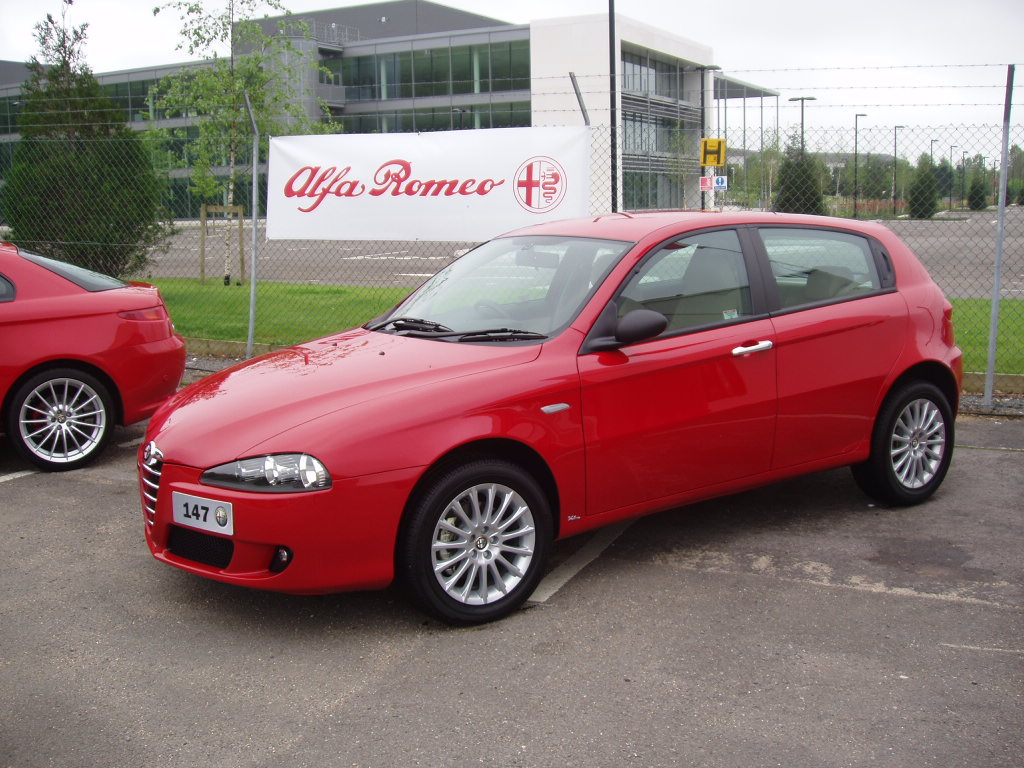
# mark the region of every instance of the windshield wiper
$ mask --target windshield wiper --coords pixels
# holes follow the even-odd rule
[[[367,329],[373,331],[384,329],[388,326],[392,326],[397,331],[411,331],[434,334],[435,333],[451,333],[452,329],[442,324],[432,321],[418,318],[406,317],[398,317],[389,319],[365,326]]]
[[[508,341],[531,340],[539,340],[548,338],[545,334],[525,330],[505,328],[497,328],[450,334],[445,335],[457,336],[458,342],[473,341]]]

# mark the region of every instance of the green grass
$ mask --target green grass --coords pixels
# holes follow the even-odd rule
[[[970,372],[984,372],[987,368],[988,350],[992,301],[988,299],[949,299],[955,308],[953,317],[957,342],[964,352],[964,370]],[[1000,302],[1000,316],[996,373],[1024,375],[1024,299],[1005,299]]]
[[[293,344],[360,325],[393,305],[408,293],[408,287],[333,286],[272,282],[258,285],[255,342],[279,345]],[[249,309],[249,286],[226,286],[211,279],[203,286],[198,280],[157,278],[151,281],[160,288],[179,332],[189,338],[243,341],[247,340]],[[958,344],[965,352],[965,371],[980,372],[986,371],[991,303],[989,299],[952,299]],[[997,373],[1024,375],[1024,300],[1009,299],[1001,301],[1001,311]]]
[[[392,306],[409,292],[408,287],[334,286],[273,282],[261,282],[257,289],[255,342],[277,345],[289,345],[360,325]],[[148,281],[159,287],[179,333],[188,338],[246,341],[248,332],[250,286],[225,285],[212,279],[203,284],[194,279],[154,278]]]

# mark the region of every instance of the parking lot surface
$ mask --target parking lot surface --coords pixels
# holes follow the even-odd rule
[[[422,617],[395,591],[300,598],[241,589],[193,577],[154,562],[145,546],[133,459],[143,428],[120,429],[108,454],[87,470],[49,475],[34,473],[0,443],[0,541],[4,541],[0,606],[0,765],[9,767],[239,766],[761,766],[1020,767],[1024,751],[1024,420],[960,417],[952,470],[934,500],[916,508],[875,507],[842,469],[654,516],[560,544],[552,572],[528,608],[501,622],[472,629],[452,629]]]

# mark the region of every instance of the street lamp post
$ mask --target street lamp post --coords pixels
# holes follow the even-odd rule
[[[957,145],[951,145],[949,153],[950,174],[949,183],[949,211],[952,212],[952,203],[954,183],[953,172],[953,150],[959,146]]]
[[[934,145],[940,140],[936,139],[932,139],[930,147],[930,155],[931,163],[934,169]]]
[[[816,97],[810,96],[803,96],[799,97],[791,97],[788,101],[799,101],[801,113],[800,122],[801,127],[800,138],[800,145],[801,155],[804,155],[804,109],[806,101],[816,100]]]
[[[866,113],[857,113],[855,116],[855,136],[854,159],[854,180],[853,203],[853,219],[858,218],[858,186],[859,182],[858,177],[858,123],[860,117],[866,116]]]
[[[961,207],[966,197],[966,156],[969,152],[965,150],[962,152],[961,167]]]
[[[906,127],[903,125],[895,125],[894,130],[893,155],[893,176],[892,199],[892,213],[894,220],[897,215],[897,169],[898,165],[897,146],[897,131]]]

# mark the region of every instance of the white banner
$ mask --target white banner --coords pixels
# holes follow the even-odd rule
[[[587,127],[562,128],[514,128],[423,133],[343,134],[271,138],[269,159],[267,237],[273,239],[481,241],[515,228],[544,221],[588,215],[590,139]]]

